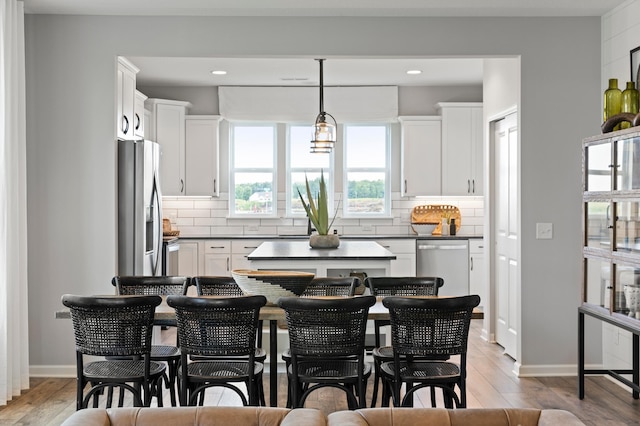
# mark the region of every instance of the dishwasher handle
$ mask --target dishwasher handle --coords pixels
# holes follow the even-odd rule
[[[466,250],[468,245],[464,244],[449,244],[445,245],[425,244],[418,244],[417,247],[418,250]]]

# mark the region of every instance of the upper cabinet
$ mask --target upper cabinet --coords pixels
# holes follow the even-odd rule
[[[191,104],[187,102],[150,98],[145,101],[145,105],[150,111],[150,121],[149,138],[159,144],[161,148],[161,161],[160,166],[161,182],[163,195],[175,196],[180,195],[186,195],[186,177],[185,160],[186,156],[185,137],[185,120],[187,109]]]
[[[441,195],[441,120],[439,116],[404,116],[399,118],[401,125],[401,196]]]
[[[133,126],[134,134],[136,138],[145,138],[145,100],[148,98],[145,95],[137,90],[135,90],[135,98],[133,116]]]
[[[150,113],[148,138],[158,142],[161,148],[161,166],[160,170],[163,195],[174,196],[219,196],[219,123],[222,117],[215,115],[186,115],[191,104],[187,102],[159,99],[147,99],[144,104]]]
[[[185,125],[185,163],[186,177],[185,195],[214,196],[219,195],[219,124],[221,117],[216,115],[186,116]]]
[[[442,119],[442,195],[454,196],[467,195],[483,195],[483,110],[482,103],[437,103]]]
[[[135,139],[135,117],[134,108],[136,96],[136,75],[140,70],[124,57],[118,57],[117,71],[116,116],[116,126],[117,130],[116,134],[118,139]]]

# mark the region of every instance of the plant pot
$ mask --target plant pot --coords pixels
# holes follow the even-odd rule
[[[327,235],[316,235],[318,234],[309,236],[309,244],[311,248],[322,249],[335,248],[339,247],[340,241],[339,236],[335,234]]]

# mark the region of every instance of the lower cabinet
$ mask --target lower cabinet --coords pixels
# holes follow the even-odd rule
[[[403,276],[407,277],[416,275],[416,245],[414,239],[384,239],[376,241],[382,246],[396,255],[396,259],[391,261],[390,270],[390,276]]]
[[[246,257],[257,248],[265,240],[246,240],[233,240],[231,243],[231,261],[232,269],[251,269],[251,263]]]
[[[484,246],[484,241],[481,239],[469,239],[469,288],[470,294],[477,294],[481,297],[480,309],[486,304],[485,299],[487,294],[485,280],[485,272],[484,261],[485,257]]]
[[[204,243],[204,266],[203,275],[208,276],[230,276],[231,272],[231,241],[227,240],[206,240]]]

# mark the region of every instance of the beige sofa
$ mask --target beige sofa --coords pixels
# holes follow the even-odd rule
[[[90,408],[77,411],[64,422],[62,426],[108,426],[112,425],[123,426],[156,426],[160,425],[181,426],[241,426],[299,426],[303,425],[316,426],[326,426],[326,416],[320,411],[312,409],[300,409],[290,410],[285,408],[267,407],[206,407],[183,407],[143,408],[135,407],[104,409],[96,409]]]
[[[464,425],[485,426],[546,426],[555,425],[569,426],[584,425],[581,421],[568,411],[511,408],[501,409],[465,409],[449,410],[442,408],[377,408],[335,412],[325,416],[321,411],[313,409],[294,409],[262,407],[185,407],[135,408],[85,409],[76,412],[64,422],[62,426],[111,426],[156,426],[160,425],[183,426],[303,426],[412,426],[416,425],[445,426],[460,426]]]
[[[329,414],[328,419],[328,425],[353,426],[411,426],[421,424],[433,426],[460,426],[464,425],[485,426],[543,426],[558,425],[567,426],[584,425],[577,417],[568,411],[560,410],[547,410],[516,408],[489,408],[485,409],[475,408],[449,410],[443,408],[374,408],[351,411],[342,411]]]

